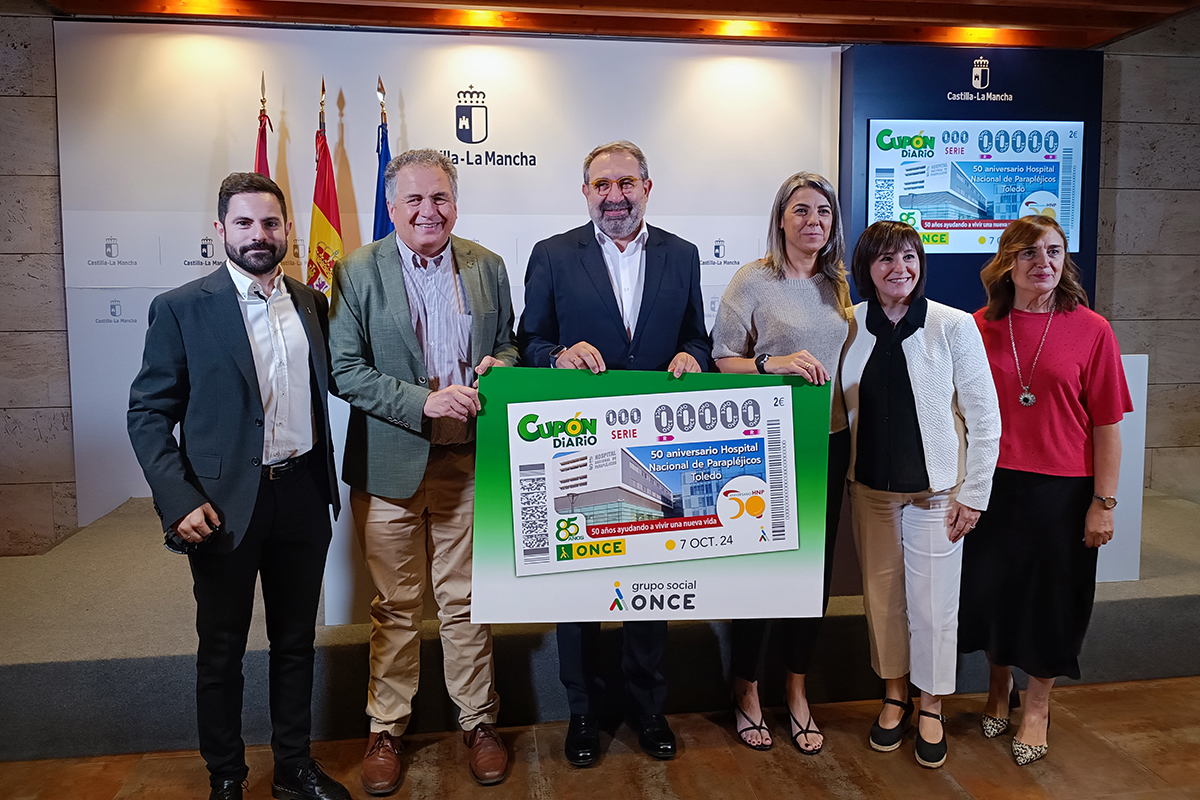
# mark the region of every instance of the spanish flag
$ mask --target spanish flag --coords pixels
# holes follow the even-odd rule
[[[310,233],[306,280],[308,285],[325,293],[328,298],[331,293],[333,263],[342,256],[343,244],[332,160],[323,126],[316,134],[317,171]]]

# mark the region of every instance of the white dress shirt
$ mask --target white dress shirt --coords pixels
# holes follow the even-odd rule
[[[300,315],[287,290],[281,269],[275,276],[271,295],[265,298],[257,284],[227,261],[226,266],[237,290],[239,304],[252,352],[264,414],[263,465],[274,464],[305,453],[313,448],[314,436],[309,342]]]
[[[636,329],[645,282],[645,244],[647,237],[647,230],[644,221],[637,236],[628,244],[623,252],[619,249],[614,241],[592,222],[597,240],[601,247],[605,262],[628,337],[632,339]]]

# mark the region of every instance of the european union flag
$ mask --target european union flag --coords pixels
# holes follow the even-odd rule
[[[385,186],[385,170],[388,163],[391,159],[387,126],[386,122],[379,124],[378,134],[377,151],[379,156],[376,197],[375,202],[373,233],[373,240],[382,239],[394,230],[394,226],[388,214],[386,205]]]

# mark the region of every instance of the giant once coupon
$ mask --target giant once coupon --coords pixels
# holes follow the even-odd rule
[[[760,618],[819,615],[821,610],[830,390],[791,376],[650,373],[504,368],[491,370],[481,378],[477,442],[472,617],[476,622],[549,622],[599,620]]]
[[[868,224],[885,219],[904,221],[921,231],[924,247],[931,253],[995,252],[998,237],[1012,220],[1035,214],[1054,217],[1067,234],[1068,250],[1078,252],[1083,174],[1083,122],[1058,121],[872,120],[869,126]]]
[[[797,545],[792,472],[791,387],[779,386],[694,392],[685,395],[667,393],[510,404],[508,408],[510,469],[512,478],[516,571],[520,576],[794,549]]]

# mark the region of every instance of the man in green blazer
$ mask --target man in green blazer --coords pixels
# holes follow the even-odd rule
[[[363,787],[371,794],[388,794],[401,783],[400,738],[409,720],[419,672],[420,624],[427,563],[431,568],[449,694],[458,706],[473,778],[485,784],[503,781],[509,757],[494,728],[497,711],[490,627],[470,622],[476,412],[480,407],[475,381],[489,367],[514,365],[517,357],[509,283],[503,259],[479,245],[450,235],[457,217],[457,171],[449,159],[434,150],[413,150],[394,157],[385,170],[385,194],[396,233],[355,250],[336,266],[330,316],[331,365],[337,393],[351,405],[342,476],[351,489],[351,507],[359,541],[378,594],[373,602],[368,703],[370,737],[362,768]]]

